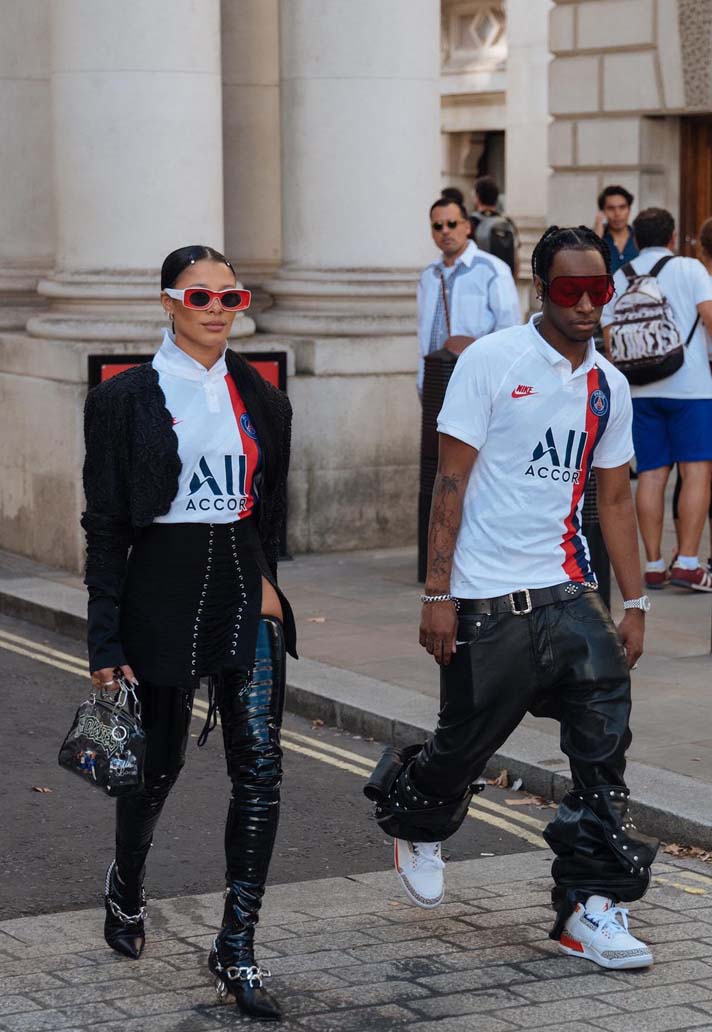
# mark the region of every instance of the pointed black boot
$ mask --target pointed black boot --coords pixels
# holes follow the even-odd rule
[[[104,931],[105,942],[118,953],[136,961],[142,954],[145,943],[144,921],[146,916],[146,900],[141,879],[133,888],[126,883],[122,883],[117,873],[116,862],[112,861],[107,871],[104,896],[106,912]]]
[[[284,639],[280,622],[269,616],[260,619],[253,676],[248,684],[231,683],[229,677],[223,677],[218,698],[227,761],[233,789],[225,833],[227,868],[227,888],[222,927],[215,940],[208,961],[219,999],[233,998],[241,1013],[262,1021],[280,1021],[282,1015],[278,1004],[263,985],[270,972],[254,960],[254,937],[278,824],[281,776],[280,730],[284,699],[285,667]]]
[[[108,945],[117,952],[132,959],[139,959],[145,944],[144,922],[147,910],[143,884],[146,861],[152,844],[154,831],[167,798],[183,767],[190,726],[194,689],[152,685],[145,682],[137,689],[142,707],[142,724],[147,737],[144,786],[140,792],[120,797],[116,800],[116,856],[107,872],[105,891],[106,918],[105,925],[105,939]]]
[[[243,936],[237,936],[233,930],[228,940],[219,941],[220,937],[215,938],[208,960],[208,967],[215,977],[215,987],[219,1000],[229,1003],[231,996],[241,1013],[254,1019],[265,1021],[281,1021],[282,1013],[275,999],[264,987],[264,979],[271,977],[271,971],[255,963],[251,931],[246,931]]]

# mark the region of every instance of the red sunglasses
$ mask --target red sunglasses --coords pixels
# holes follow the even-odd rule
[[[251,299],[251,292],[247,290],[230,289],[216,292],[203,288],[189,288],[182,290],[171,288],[165,288],[164,292],[174,299],[181,301],[184,307],[195,310],[207,310],[212,304],[214,299],[218,300],[223,310],[233,312],[243,310],[249,307]]]
[[[615,292],[612,275],[605,274],[589,276],[563,276],[555,277],[552,281],[544,283],[551,301],[558,306],[568,308],[575,306],[586,292],[594,307],[602,307],[611,300]]]

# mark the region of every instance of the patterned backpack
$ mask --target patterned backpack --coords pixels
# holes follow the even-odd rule
[[[626,289],[616,301],[613,311],[613,321],[610,325],[610,349],[613,362],[632,385],[643,385],[667,378],[679,370],[684,362],[685,348],[689,345],[698,323],[698,316],[684,344],[669,303],[662,291],[657,277],[666,264],[676,256],[666,254],[647,274],[638,274],[629,262],[621,268],[628,281]]]

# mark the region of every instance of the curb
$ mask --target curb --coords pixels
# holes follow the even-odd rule
[[[86,639],[86,617],[49,606],[45,603],[37,602],[19,595],[14,595],[4,591],[0,591],[0,613],[9,616],[27,621],[51,631],[82,641]]]
[[[396,746],[412,745],[425,739],[437,723],[437,700],[348,670],[304,658],[288,666],[286,707],[295,714]],[[635,818],[649,834],[669,842],[679,841],[707,849],[712,848],[712,812],[708,804],[710,785],[696,779],[633,761],[625,768]],[[542,732],[520,726],[488,763],[484,773],[491,777],[506,767],[512,779],[522,778],[522,789],[558,803],[572,785],[566,759],[559,750],[558,740]],[[37,600],[38,591],[0,591],[0,612],[82,641],[86,632],[86,617],[75,610],[84,607],[83,593],[76,590],[69,606],[56,606]]]

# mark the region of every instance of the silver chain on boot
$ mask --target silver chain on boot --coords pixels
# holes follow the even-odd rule
[[[219,958],[217,938],[213,941],[213,950],[215,954],[215,970],[230,980],[247,981],[251,988],[263,988],[263,978],[272,977],[270,969],[255,964],[223,967]],[[229,990],[222,979],[218,978],[219,986],[215,985],[219,996],[224,997]]]
[[[110,893],[112,873],[116,867],[116,861],[113,860],[107,871],[105,886],[105,896],[107,905],[113,916],[125,925],[130,925],[137,924],[146,919],[147,913],[147,908],[145,904],[145,895],[142,887],[141,892],[141,898],[142,904],[137,914],[131,915],[125,914],[111,897]]]

